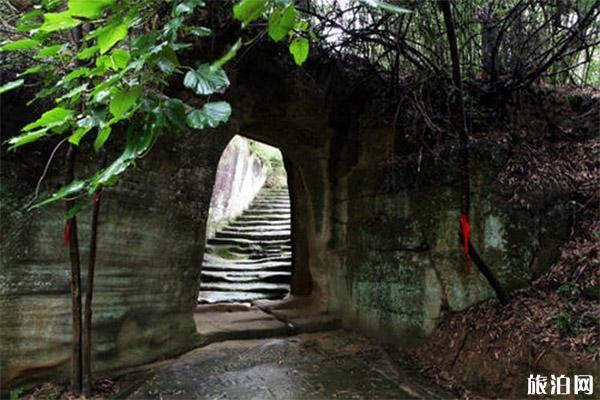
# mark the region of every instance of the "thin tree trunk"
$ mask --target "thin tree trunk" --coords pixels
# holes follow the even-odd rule
[[[92,337],[92,307],[94,280],[96,258],[97,240],[98,222],[101,194],[99,190],[95,195],[93,201],[92,218],[90,239],[89,252],[89,257],[86,286],[84,309],[83,342],[82,364],[83,366],[83,394],[87,397],[91,397],[93,380],[92,377],[91,359]]]
[[[468,218],[470,210],[470,184],[469,161],[469,150],[468,146],[469,142],[468,131],[464,106],[462,81],[460,67],[460,61],[456,36],[451,9],[450,0],[440,0],[440,5],[444,18],[450,51],[452,66],[452,77],[456,92],[454,95],[452,124],[454,129],[458,131],[461,144],[461,182],[462,186],[461,203],[461,213]],[[491,270],[484,262],[475,249],[470,240],[468,241],[468,254],[494,290],[499,300],[503,304],[508,304],[508,299],[501,285]],[[464,239],[460,230],[459,231],[459,238]]]
[[[81,298],[81,281],[80,260],[76,217],[75,216],[67,221],[65,236],[65,241],[68,241],[71,270],[71,278],[70,282],[72,310],[72,348],[71,371],[71,382],[72,390],[77,393],[81,393],[82,383],[82,360],[81,347],[82,337]],[[65,178],[67,184],[71,183],[74,179],[75,158],[77,150],[75,146],[70,145],[67,152],[66,169],[66,174]],[[67,213],[74,205],[74,201],[71,200],[66,202]]]

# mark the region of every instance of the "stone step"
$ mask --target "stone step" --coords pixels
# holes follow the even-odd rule
[[[275,203],[290,204],[290,200],[289,197],[285,196],[258,196],[250,203],[252,204],[269,202],[267,203]]]
[[[206,244],[213,246],[218,245],[235,247],[244,248],[249,248],[258,250],[262,247],[269,246],[271,247],[276,246],[280,246],[291,245],[291,240],[289,237],[285,238],[253,240],[254,239],[223,237],[216,237],[208,240]]]
[[[286,294],[276,293],[246,292],[209,291],[200,291],[198,297],[198,303],[207,304],[222,303],[226,302],[231,303],[247,303],[262,299],[277,299],[281,298]]]
[[[253,206],[248,209],[244,213],[252,212],[253,213],[265,213],[269,214],[277,212],[283,214],[287,214],[291,213],[290,207],[288,206],[269,206],[265,205],[263,206]]]
[[[219,232],[224,233],[238,233],[242,234],[269,235],[284,235],[289,237],[292,233],[290,228],[279,228],[275,229],[271,227],[266,227],[258,225],[259,226],[232,226],[224,228]]]
[[[284,187],[280,189],[266,189],[261,191],[260,194],[264,195],[267,194],[286,194],[286,196],[289,192],[288,188],[286,187]]]
[[[258,219],[246,218],[248,219],[238,219],[230,224],[229,226],[235,227],[238,226],[244,227],[257,226],[266,226],[273,227],[273,229],[278,229],[279,226],[291,225],[290,219],[281,219],[276,221],[272,221],[268,222],[264,220]]]
[[[264,262],[254,264],[232,263],[217,263],[213,262],[207,263],[202,266],[202,271],[218,271],[241,272],[270,271],[291,271],[291,262],[287,261],[282,262],[272,261]]]
[[[282,221],[271,223],[267,223],[264,221],[243,221],[245,222],[239,221],[241,222],[234,222],[228,225],[229,228],[254,228],[258,227],[259,228],[278,229],[282,229],[291,230],[291,224],[286,221]]]
[[[254,243],[264,243],[266,242],[271,243],[274,241],[282,241],[289,240],[291,244],[290,233],[286,231],[281,231],[247,232],[235,230],[233,231],[223,231],[216,232],[215,239],[234,239],[239,240],[244,239]]]
[[[280,293],[284,294],[289,292],[289,284],[255,282],[239,283],[216,282],[211,283],[201,283],[201,291],[221,291],[244,292],[276,293]]]
[[[291,218],[290,212],[283,212],[274,210],[266,211],[258,211],[246,210],[244,213],[236,217],[234,221],[247,220],[261,220],[267,222],[273,221],[275,222],[285,220],[289,221]]]
[[[231,282],[235,283],[246,282],[257,282],[278,283],[289,284],[291,277],[291,272],[287,271],[266,271],[262,270],[250,271],[206,271],[202,271],[201,282]]]
[[[288,201],[272,200],[256,200],[251,203],[250,207],[266,206],[281,207],[290,207],[290,202]]]
[[[236,221],[282,221],[291,222],[290,213],[282,213],[278,211],[275,212],[273,211],[268,212],[264,211],[257,212],[251,211],[247,211],[241,216],[237,218],[236,217]]]
[[[240,262],[242,258],[246,258],[250,261],[257,260],[263,260],[267,258],[278,258],[282,257],[287,258],[291,257],[292,252],[291,247],[285,247],[285,248],[270,250],[258,250],[246,248],[230,248],[229,251],[234,257],[232,261]],[[206,254],[216,254],[212,251]]]
[[[286,262],[291,264],[292,259],[290,255],[283,255],[279,254],[276,256],[255,258],[253,259],[245,258],[241,259],[229,260],[207,253],[205,253],[204,259],[204,263],[213,264],[225,264],[234,263],[240,265],[253,265],[268,262],[277,262],[282,263]]]
[[[238,231],[242,232],[249,231],[260,231],[267,232],[274,231],[276,232],[281,231],[285,231],[290,232],[291,224],[283,222],[278,224],[258,224],[254,222],[250,224],[238,223],[240,224],[230,224],[221,229],[221,231]]]

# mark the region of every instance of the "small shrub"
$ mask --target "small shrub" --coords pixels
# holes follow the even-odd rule
[[[564,295],[568,297],[578,297],[581,293],[582,292],[580,287],[578,283],[574,281],[570,281],[563,284],[557,289],[557,293],[561,295]]]
[[[556,324],[558,329],[561,336],[568,336],[576,334],[579,330],[581,326],[580,327],[580,322],[575,319],[567,310],[561,310],[556,314],[555,319]]]
[[[16,388],[11,390],[9,396],[10,400],[15,400],[19,399],[19,398],[24,391],[24,389],[22,388]]]

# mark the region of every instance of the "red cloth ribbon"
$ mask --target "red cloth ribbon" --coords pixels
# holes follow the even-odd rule
[[[99,204],[100,200],[100,192],[96,192],[94,196],[94,204],[97,206]]]
[[[471,270],[471,261],[469,255],[469,245],[470,227],[468,217],[464,212],[460,217],[460,230],[463,240],[464,250],[463,248],[466,259],[466,270],[468,274]]]
[[[71,236],[73,225],[73,219],[69,219],[66,223],[63,234],[63,239],[65,247],[66,246],[70,244]]]

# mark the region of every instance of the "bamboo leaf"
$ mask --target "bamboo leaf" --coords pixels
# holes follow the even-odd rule
[[[360,3],[369,7],[381,9],[389,12],[397,14],[404,13],[411,13],[412,11],[408,9],[401,7],[379,0],[359,0]]]

